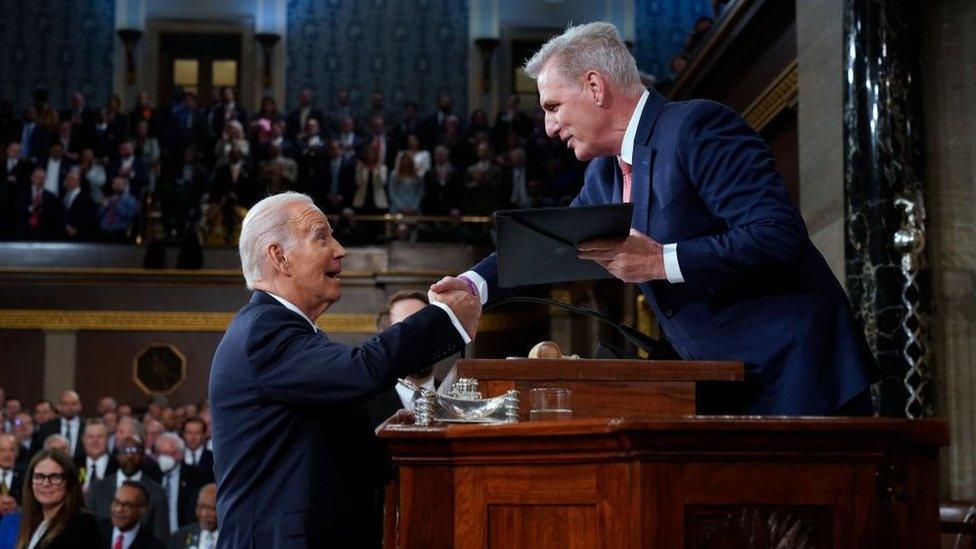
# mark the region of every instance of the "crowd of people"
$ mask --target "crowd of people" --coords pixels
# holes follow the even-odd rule
[[[454,112],[451,95],[441,94],[427,115],[411,100],[389,112],[382,93],[372,93],[367,112],[353,113],[348,91],[340,90],[328,110],[318,108],[312,89],[302,89],[291,112],[280,112],[274,98],[264,97],[255,113],[242,106],[233,87],[216,89],[205,106],[195,93],[176,88],[172,104],[156,108],[146,92],[139,93],[135,105],[127,112],[114,94],[105,106],[91,108],[82,93],[74,91],[66,108],[55,111],[44,88],[35,89],[32,104],[18,117],[9,100],[0,105],[0,239],[132,242],[140,235],[146,238],[178,238],[191,233],[207,245],[234,245],[246,209],[265,196],[288,190],[306,193],[341,226],[335,228],[350,244],[371,243],[383,237],[375,226],[361,224],[362,216],[392,214],[444,216],[488,215],[497,208],[566,205],[582,184],[583,168],[561,143],[546,136],[540,110],[522,111],[517,94],[509,97],[493,122],[482,108],[468,116]],[[415,239],[456,238],[455,230],[419,231],[413,228],[395,233],[394,237]],[[146,224],[148,210],[158,212],[162,237]]]
[[[171,406],[163,400],[152,401],[145,413],[136,414],[130,404],[120,403],[108,395],[99,399],[96,413],[84,416],[80,396],[74,391],[64,391],[56,404],[44,399],[29,405],[0,389],[0,539],[0,548],[75,547],[118,549],[196,548],[213,549],[218,537],[212,446],[209,439],[210,411],[206,403]]]

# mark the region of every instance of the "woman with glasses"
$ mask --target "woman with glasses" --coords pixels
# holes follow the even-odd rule
[[[40,451],[31,461],[25,479],[30,485],[23,490],[22,515],[16,545],[17,549],[41,549],[98,547],[100,543],[100,531],[95,518],[82,507],[82,494],[78,471],[68,454],[55,449]]]

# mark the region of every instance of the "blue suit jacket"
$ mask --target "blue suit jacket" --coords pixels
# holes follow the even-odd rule
[[[702,100],[670,102],[651,89],[634,141],[632,200],[635,206],[632,227],[661,243],[677,243],[677,257],[685,283],[657,281],[639,284],[670,342],[685,360],[742,360],[747,366],[747,382],[706,392],[700,411],[794,415],[827,413],[867,388],[875,376],[874,362],[842,288],[809,238],[804,222],[788,196],[766,143],[737,115],[723,104]],[[602,157],[590,162],[583,187],[573,206],[621,202],[621,176],[615,157]],[[494,253],[473,268],[488,281],[490,300],[505,295],[497,286],[497,263]]]
[[[377,442],[363,402],[378,391],[392,386],[396,378],[405,376],[459,351],[465,345],[444,310],[429,306],[357,347],[336,343],[267,294],[258,290],[233,320],[215,352],[209,384],[220,531],[219,546],[238,549],[335,546],[340,547],[366,547],[374,525],[371,514],[374,490],[386,480]]]

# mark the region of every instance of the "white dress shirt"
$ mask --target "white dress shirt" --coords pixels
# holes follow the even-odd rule
[[[403,386],[398,383],[395,387],[395,389],[404,408],[410,411],[414,411],[414,403],[413,401],[414,391]],[[421,383],[413,382],[418,386],[427,389],[431,391],[435,391],[434,377],[432,373]]]
[[[526,168],[522,166],[513,167],[512,174],[512,191],[509,200],[519,208],[527,208],[531,206],[531,199],[528,194],[526,176]]]
[[[61,159],[50,158],[47,163],[44,189],[56,196],[60,196],[60,173]]]
[[[44,535],[47,531],[50,523],[46,520],[42,520],[39,524],[31,538],[28,544],[28,549],[35,549]]]
[[[74,454],[76,447],[80,426],[80,418],[77,416],[70,420],[63,418],[61,420],[61,434],[68,438],[71,453]]]
[[[96,476],[100,479],[104,478],[109,458],[108,454],[104,454],[96,459],[91,458],[90,456],[86,457],[86,474],[83,489],[87,490],[90,485]]]
[[[5,484],[8,491],[12,488],[13,476],[13,469],[6,469],[0,468],[0,484]]]
[[[619,158],[628,164],[633,166],[633,151],[636,134],[645,105],[650,93],[645,90],[638,103],[626,130],[621,146],[621,153]],[[683,283],[684,279],[679,266],[676,248],[677,243],[663,244],[663,258],[666,277],[670,283]]]
[[[215,548],[219,534],[219,530],[209,531],[201,528],[199,539],[198,549],[211,549]]]
[[[184,462],[189,465],[199,465],[202,458],[203,452],[206,447],[202,446],[196,450],[192,450],[188,448],[185,451]]]
[[[163,475],[163,486],[167,496],[169,519],[169,530],[171,534],[179,529],[178,518],[178,506],[179,478],[180,468],[178,465]]]
[[[80,193],[81,191],[80,187],[75,187],[75,188],[67,192],[64,198],[63,203],[65,210],[70,209],[74,201]]]
[[[452,310],[446,304],[438,302],[429,303],[442,309],[447,313],[453,325],[458,332],[465,344],[471,343],[471,339]],[[298,314],[308,322],[312,326],[313,330],[318,331],[317,327],[298,307],[281,297],[269,292],[265,292],[277,300],[288,309]]]
[[[142,477],[142,472],[138,471],[130,477],[125,476],[121,469],[116,470],[116,489],[120,488],[122,484],[125,480],[134,481],[141,481]],[[114,543],[114,537],[113,540]]]
[[[116,541],[121,534],[123,538],[122,549],[129,549],[133,543],[136,536],[137,536],[140,529],[140,524],[137,522],[135,526],[131,529],[129,531],[123,532],[117,527],[113,528],[112,536],[110,542],[110,546],[114,549]]]

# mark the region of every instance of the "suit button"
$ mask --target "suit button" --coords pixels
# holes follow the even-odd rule
[[[665,308],[663,311],[663,312],[667,318],[668,316],[669,318],[673,316],[673,310],[670,308]]]

